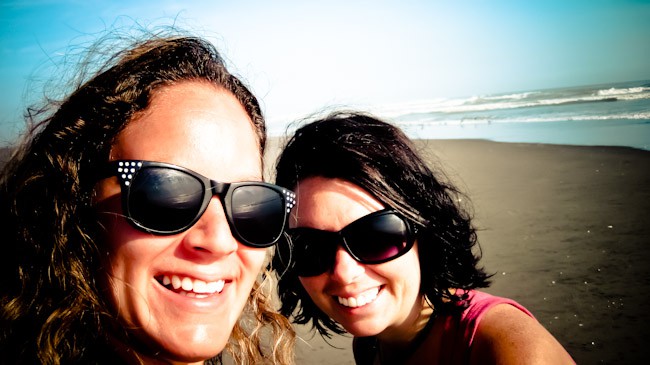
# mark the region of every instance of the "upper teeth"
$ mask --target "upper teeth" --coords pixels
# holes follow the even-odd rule
[[[347,307],[353,307],[353,308],[362,306],[372,302],[376,299],[379,291],[378,286],[361,294],[355,297],[351,297],[345,298],[341,297],[337,297],[340,304]]]
[[[207,294],[220,293],[223,289],[225,284],[225,280],[220,280],[208,282],[202,280],[185,277],[182,278],[176,275],[169,276],[164,274],[162,282],[165,286],[171,285],[174,289],[181,289],[187,292],[192,292],[200,294]]]

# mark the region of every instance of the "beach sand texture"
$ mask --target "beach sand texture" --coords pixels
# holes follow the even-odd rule
[[[650,210],[650,152],[624,147],[593,147],[489,142],[481,140],[417,140],[416,144],[434,168],[443,167],[449,178],[468,194],[474,209],[483,255],[482,263],[488,271],[494,273],[493,285],[485,291],[493,294],[513,298],[531,310],[536,317],[566,348],[579,364],[624,364],[647,363],[650,359],[650,303],[647,292],[650,288],[650,228],[648,217]],[[338,336],[329,341],[335,348],[330,346],[303,326],[298,326],[297,364],[353,364],[349,337]],[[267,174],[271,173],[281,140],[271,139],[267,156]]]

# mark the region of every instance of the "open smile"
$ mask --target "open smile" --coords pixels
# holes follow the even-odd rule
[[[361,307],[365,305],[369,304],[375,301],[380,291],[380,287],[375,287],[359,294],[355,296],[345,297],[335,296],[339,304],[340,304],[346,307],[353,308]]]
[[[178,294],[194,298],[206,298],[222,292],[226,283],[224,279],[213,281],[206,281],[198,279],[176,275],[162,275],[155,278],[165,288]]]

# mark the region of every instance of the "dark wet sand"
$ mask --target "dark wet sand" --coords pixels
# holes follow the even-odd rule
[[[650,301],[647,294],[650,285],[650,151],[618,147],[591,147],[533,144],[500,143],[477,140],[421,140],[416,142],[434,167],[441,165],[451,180],[456,182],[469,196],[473,204],[485,268],[495,274],[493,284],[487,292],[515,299],[527,307],[538,319],[567,349],[579,364],[626,364],[647,363],[650,359]],[[353,364],[349,337],[338,337],[329,341],[340,349],[332,348],[306,328],[297,328],[302,337],[298,341],[298,364]],[[278,139],[271,139],[266,166],[271,167],[277,155]]]

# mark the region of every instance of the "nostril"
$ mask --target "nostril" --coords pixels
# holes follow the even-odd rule
[[[217,199],[213,200],[204,212],[200,219],[188,230],[184,239],[184,245],[187,250],[199,255],[203,255],[207,254],[214,255],[226,255],[236,251],[238,247],[238,243],[232,234],[224,211],[220,203]]]

